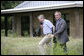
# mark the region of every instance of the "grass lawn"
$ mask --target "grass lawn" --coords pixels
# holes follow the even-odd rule
[[[40,55],[40,52],[38,48],[38,45],[39,41],[43,38],[35,37],[37,38],[33,37],[35,38],[25,37],[6,37],[2,36],[1,39],[1,54],[4,55]],[[68,51],[68,55],[83,55],[83,38],[78,38],[74,39],[70,37],[70,41],[67,43]],[[59,51],[57,55],[62,55],[61,51],[60,53]],[[53,54],[52,53],[52,55],[53,55]]]

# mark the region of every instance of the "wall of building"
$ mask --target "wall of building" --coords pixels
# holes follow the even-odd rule
[[[13,18],[15,18],[14,22],[15,20],[15,26],[14,29],[15,27],[15,32],[17,35],[21,35],[21,15],[19,14],[20,15],[17,14],[13,16],[16,16]]]
[[[38,12],[40,11],[34,12],[33,13],[33,23],[34,21],[33,26],[35,28],[39,25],[38,21],[39,22],[37,18],[38,15],[43,14],[44,14],[45,17],[53,23],[53,20],[55,11],[59,11],[63,14],[69,14],[70,15],[70,19],[69,17],[71,26],[70,28],[71,28],[70,31],[70,32],[74,32],[69,34],[73,36],[75,32],[73,31],[75,31],[74,28],[74,19],[73,21],[74,15],[73,16],[71,12],[73,12],[73,9],[61,9],[57,10],[57,9],[54,10],[42,11]],[[72,19],[71,20],[71,18],[72,18]],[[73,22],[73,23],[72,24],[72,22]]]
[[[75,24],[76,25],[75,19],[76,21],[75,16],[75,12],[76,8],[70,8],[66,9],[62,9],[56,10],[42,11],[38,12],[40,11],[36,12],[33,12],[33,22],[36,22],[32,24],[35,26],[32,26],[36,28],[39,24],[37,23],[39,22],[37,18],[38,15],[40,14],[44,14],[48,20],[49,19],[53,24],[53,16],[55,11],[59,11],[63,14],[69,14],[70,26],[70,31],[69,29],[70,35],[70,36],[75,38],[76,36],[76,31],[77,33],[76,28]],[[83,34],[83,9],[81,8],[79,8],[79,15],[80,23],[79,27],[80,31],[79,29],[80,33],[78,34],[80,38],[80,35],[82,38]]]
[[[79,25],[80,29],[80,37],[83,37],[83,8],[80,8],[79,10],[79,14],[80,22],[80,27]]]
[[[43,14],[45,15],[43,16],[47,17],[45,18],[51,21],[53,24],[53,19],[54,13],[55,11],[59,11],[63,14],[69,14],[70,26],[70,31],[69,29],[70,33],[70,36],[75,38],[76,36],[76,31],[77,33],[76,28],[75,24],[76,26],[75,19],[76,21],[75,16],[75,8],[70,8],[66,9],[62,9],[56,10],[57,9],[52,10],[40,11],[32,12],[32,25],[33,29],[35,29],[39,26],[39,22],[37,18],[38,15]],[[79,26],[80,32],[79,34],[82,38],[83,36],[83,8],[79,8],[79,16],[80,22],[79,20],[80,24]],[[22,13],[21,15],[17,14],[19,15],[15,17],[17,17],[17,22],[18,22],[17,26],[18,24],[17,28],[18,26],[17,31],[21,32],[19,31],[20,29],[20,25],[19,27],[20,23],[19,19],[20,20],[19,18],[22,18],[18,16],[27,15],[26,16],[30,14],[26,13]],[[41,33],[42,35],[42,31],[41,29]]]

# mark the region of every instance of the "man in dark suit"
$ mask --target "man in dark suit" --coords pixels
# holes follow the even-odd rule
[[[61,47],[63,47],[65,53],[67,51],[67,47],[66,44],[69,40],[67,32],[67,26],[65,20],[61,18],[61,13],[58,11],[55,12],[56,24],[56,29],[55,27],[56,31],[55,33],[51,35],[51,38],[54,38],[54,42],[56,45],[59,41]]]

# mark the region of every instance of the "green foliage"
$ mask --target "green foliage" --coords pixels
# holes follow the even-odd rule
[[[11,29],[12,27],[12,17],[8,17],[7,19],[7,23],[8,29]],[[5,27],[5,20],[4,16],[1,16],[1,29],[4,29]]]
[[[1,18],[1,29],[4,29],[5,27],[4,23],[5,19],[2,15]]]
[[[15,7],[19,4],[23,2],[24,1],[1,1],[1,10],[14,8]],[[7,23],[8,21],[8,29],[11,29],[12,27],[12,18],[10,17],[6,18],[8,19]],[[5,22],[4,16],[1,16],[1,29],[4,29],[5,27],[4,21]]]
[[[2,35],[1,40],[1,54],[4,55],[40,55],[40,52],[38,48],[38,45],[39,41],[43,38],[32,38],[28,37],[30,38],[15,37],[16,38],[10,37],[3,37]],[[84,39],[80,38],[76,39],[78,38],[74,39],[70,37],[70,40],[67,44],[68,50],[67,54],[68,52],[68,55],[83,55],[83,40]],[[65,55],[65,54],[59,45],[59,44],[56,46],[55,53],[53,54],[53,51],[52,53],[52,55],[59,55]],[[53,48],[52,46],[52,50],[47,50],[48,55],[50,55],[50,53],[49,52],[54,50],[53,49]],[[46,47],[46,45],[43,46]],[[9,32],[10,32],[10,31],[9,30]],[[53,45],[54,47],[54,44]]]
[[[37,37],[39,38],[35,37],[37,38],[32,37],[34,38],[27,37],[25,38],[12,34],[10,29],[8,32],[9,33],[10,33],[8,37],[3,36],[1,35],[1,54],[4,55],[40,55],[40,50],[39,52],[38,44],[42,38]],[[83,55],[83,38],[75,38],[75,39],[71,37],[70,36],[70,40],[67,44],[67,54],[70,55]],[[54,48],[54,52],[53,49],[54,45],[55,46],[53,42],[52,45],[52,50],[49,49],[51,48],[47,48],[45,44],[44,46],[46,50],[48,55],[61,55],[66,55],[63,51],[63,50],[59,44],[59,42],[57,45],[55,49]],[[3,31],[2,29],[1,34],[5,32],[4,31],[4,29]],[[50,50],[51,51],[53,52],[51,54],[50,54]]]
[[[29,35],[27,31],[22,32],[24,33],[24,36],[29,37]]]
[[[12,33],[12,30],[8,30],[7,34],[8,32],[8,37],[14,37],[14,38],[18,36],[18,35],[15,34],[17,33]],[[5,30],[3,28],[1,31],[1,36],[5,37]]]
[[[24,1],[1,1],[1,10],[5,9],[9,9],[13,8],[19,4],[23,2]]]
[[[4,36],[5,34],[5,30],[3,28],[1,31],[1,36]]]
[[[55,43],[53,46],[53,55],[65,55],[63,48],[61,47],[59,43],[57,43],[55,47]]]
[[[5,22],[3,21],[5,20],[3,16],[1,16],[1,22]]]
[[[3,55],[7,55],[7,54],[11,55],[9,54],[14,55],[30,55],[37,54],[38,55],[39,54],[38,43],[41,39],[42,38],[20,38],[22,37],[13,38],[5,37],[7,38],[3,37],[2,36],[1,41],[2,45],[1,46],[2,49],[1,50],[2,52],[0,53]],[[3,49],[4,48],[6,49]]]

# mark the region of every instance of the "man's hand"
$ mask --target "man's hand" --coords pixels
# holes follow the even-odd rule
[[[55,36],[53,34],[49,37],[53,38]]]

